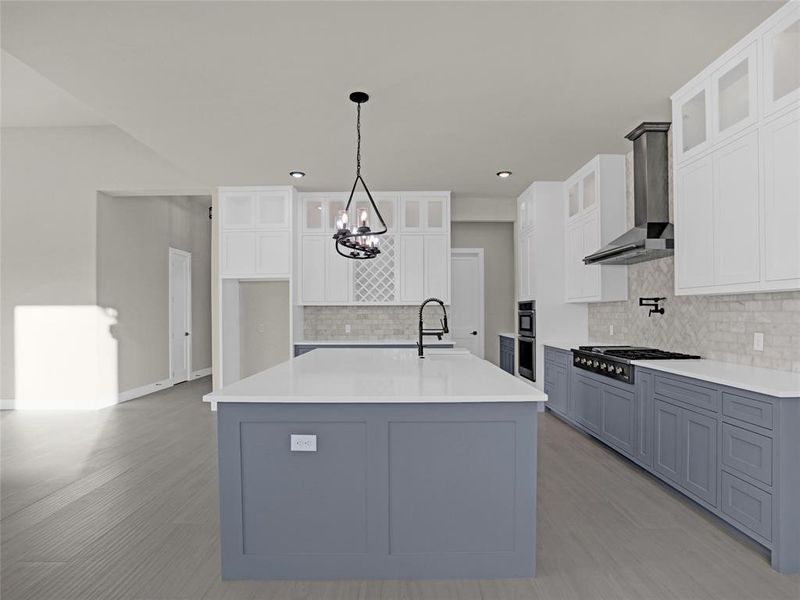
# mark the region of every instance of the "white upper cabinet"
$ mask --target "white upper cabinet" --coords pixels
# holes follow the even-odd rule
[[[400,233],[440,233],[449,232],[450,228],[449,217],[449,193],[432,195],[410,193],[401,195],[400,204]]]
[[[565,298],[567,302],[599,302],[625,300],[628,295],[626,266],[596,265],[584,265],[583,257],[595,252],[627,230],[627,210],[625,155],[598,155],[568,179],[564,184],[565,246]]]
[[[526,190],[518,199],[517,204],[517,223],[519,232],[526,232],[530,231],[534,228],[535,220],[535,208],[533,195],[530,190]]]
[[[298,210],[302,224],[298,246],[301,255],[298,268],[302,270],[300,277],[299,304],[359,305],[370,304],[416,304],[432,294],[448,302],[450,294],[450,192],[375,192],[372,196],[389,232],[382,238],[381,253],[374,259],[359,261],[350,260],[335,253],[333,236],[337,222],[347,203],[349,193],[301,193]],[[354,195],[348,214],[349,223],[356,224],[365,210],[369,226],[376,231],[382,227],[366,194],[362,192]]]
[[[674,215],[676,236],[675,259],[675,294],[719,294],[800,289],[800,94],[800,3],[786,4],[673,96],[674,135],[673,146]],[[702,89],[711,101],[707,114],[706,140],[701,142],[700,127],[690,130],[679,115],[694,114],[687,105]]]
[[[221,188],[218,193],[218,204],[221,217],[220,238],[220,271],[223,278],[258,279],[284,279],[289,277],[291,272],[291,232],[293,187],[263,187]]]
[[[782,12],[781,16],[765,32],[762,39],[763,55],[763,68],[764,84],[763,89],[764,115],[770,115],[800,101],[800,5],[795,2]]]
[[[762,127],[760,146],[762,157],[764,189],[763,207],[764,221],[764,252],[763,257],[765,289],[800,288],[800,166],[800,111],[794,110]]]
[[[676,159],[681,161],[692,157],[704,151],[709,143],[709,124],[712,119],[710,107],[710,83],[704,80],[688,88],[677,97],[673,99],[673,143]]]
[[[711,82],[713,108],[712,131],[712,138],[717,142],[731,136],[755,123],[757,119],[758,98],[757,93],[757,53],[758,45],[754,40],[750,45],[730,59],[712,75]]]

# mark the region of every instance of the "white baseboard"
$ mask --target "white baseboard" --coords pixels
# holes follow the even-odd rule
[[[118,394],[117,402],[120,403],[124,402],[171,387],[173,384],[171,379],[168,378],[161,381],[124,391]]]
[[[191,380],[192,380],[211,375],[212,371],[211,367],[206,368],[194,371],[191,374]]]

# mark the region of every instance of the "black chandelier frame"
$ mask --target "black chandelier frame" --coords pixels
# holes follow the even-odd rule
[[[342,222],[342,226],[333,236],[337,253],[342,256],[350,259],[359,260],[373,259],[381,252],[379,247],[373,243],[374,237],[387,233],[388,229],[384,220],[361,174],[361,130],[360,125],[361,105],[369,100],[368,94],[361,92],[352,92],[349,97],[351,101],[357,104],[357,140],[356,175],[344,212],[347,215],[351,205],[357,186],[360,181],[374,212],[382,228],[378,230],[372,230],[367,223],[362,223],[357,227],[349,229],[346,222]],[[359,221],[358,214],[355,222]]]

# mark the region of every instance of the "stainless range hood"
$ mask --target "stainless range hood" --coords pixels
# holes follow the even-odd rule
[[[627,265],[647,261],[672,255],[674,251],[674,239],[673,226],[669,221],[668,160],[667,133],[671,123],[655,122],[644,122],[626,136],[633,144],[634,180],[634,227],[601,249],[583,259],[585,264]]]

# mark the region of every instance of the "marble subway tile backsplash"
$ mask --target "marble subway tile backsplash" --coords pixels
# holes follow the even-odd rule
[[[629,266],[629,301],[589,304],[589,339],[605,342],[650,346],[673,351],[698,354],[706,358],[745,365],[800,372],[800,292],[790,292],[708,296],[674,296],[674,259],[672,257]],[[665,314],[648,316],[648,309],[637,305],[639,297],[664,297]],[[753,337],[756,332],[764,333],[764,350],[753,350]],[[615,334],[609,334],[611,325]]]
[[[323,341],[334,340],[416,340],[417,334],[418,306],[304,306],[303,311],[304,320],[303,335],[305,340]],[[428,319],[432,319],[438,315],[438,307],[426,307],[426,327]],[[350,334],[345,333],[345,324],[350,324]],[[439,322],[434,322],[429,326],[437,326]]]

